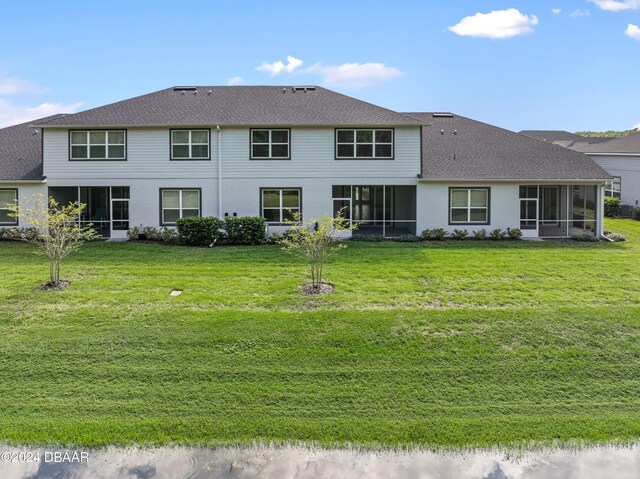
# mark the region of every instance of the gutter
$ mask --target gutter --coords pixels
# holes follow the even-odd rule
[[[512,179],[499,178],[426,178],[419,174],[417,180],[420,182],[473,182],[477,183],[496,182],[510,182],[508,183],[518,182],[523,183],[523,182],[540,184],[541,183],[547,183],[551,184],[566,183],[602,182],[609,181],[613,178],[612,177],[608,178],[532,178],[528,179],[522,178],[510,178]]]
[[[21,184],[43,184],[47,183],[47,179],[45,178],[41,180],[20,180],[4,179],[0,179],[0,184],[16,184],[14,183]]]
[[[215,126],[217,130],[218,162],[218,218],[221,219],[223,218],[222,213],[222,131],[220,125]]]

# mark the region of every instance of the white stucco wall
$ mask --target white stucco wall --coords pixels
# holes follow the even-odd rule
[[[46,185],[40,182],[38,183],[0,183],[0,189],[18,189],[18,204],[24,204],[35,196],[42,194],[43,196],[47,194]],[[22,219],[18,217],[18,227],[27,227],[30,225]],[[4,226],[0,225],[0,228],[11,228],[15,227],[14,225],[10,226]]]
[[[426,229],[442,228],[450,232],[454,229],[467,229],[470,234],[474,231],[484,229],[488,231],[498,228],[505,230],[509,228],[520,228],[520,219],[519,184],[491,183],[453,183],[420,182],[417,188],[417,204],[418,234]],[[449,187],[490,187],[489,203],[490,207],[489,219],[490,223],[486,225],[475,225],[449,224]]]

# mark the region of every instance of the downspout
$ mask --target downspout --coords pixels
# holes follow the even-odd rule
[[[222,133],[220,125],[215,126],[217,130],[218,156],[218,218],[222,219],[222,165]]]

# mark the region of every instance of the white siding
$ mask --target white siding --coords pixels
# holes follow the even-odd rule
[[[308,178],[355,177],[363,179],[375,177],[396,178],[415,178],[420,172],[420,129],[416,127],[395,128],[394,160],[335,160],[335,130],[331,128],[291,128],[291,160],[250,160],[250,144],[249,129],[224,129],[222,140],[223,178]]]
[[[137,129],[127,130],[127,161],[69,161],[69,137],[68,130],[59,130],[45,129],[43,138],[44,158],[44,174],[49,179],[116,179],[213,178],[217,178],[217,164],[213,155],[211,160],[170,161],[170,148],[169,129]],[[215,129],[211,134],[211,152],[217,151],[217,140]]]
[[[450,232],[454,229],[467,229],[470,234],[474,231],[484,229],[488,231],[498,228],[503,229],[520,227],[519,196],[519,184],[489,183],[484,184],[454,183],[431,183],[421,182],[417,188],[417,230],[418,234],[426,229],[442,228]],[[449,225],[449,187],[490,187],[490,225]]]
[[[335,150],[334,128],[291,128],[291,160],[250,160],[250,128],[224,128],[222,134],[222,150],[223,178],[311,178],[344,176],[364,178],[377,177],[394,178],[415,178],[420,171],[420,127],[395,128],[395,154],[393,160],[335,160]],[[44,174],[50,179],[120,178],[124,179],[181,178],[218,178],[217,155],[217,130],[211,127],[211,160],[185,161],[170,161],[169,129],[145,128],[129,129],[127,133],[127,161],[69,161],[68,129],[46,129],[44,133]]]
[[[594,155],[590,157],[610,174],[621,178],[621,201],[626,204],[635,205],[636,201],[640,201],[640,156],[612,156]]]

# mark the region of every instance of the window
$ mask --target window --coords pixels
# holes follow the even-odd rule
[[[251,159],[290,159],[290,147],[289,143],[290,133],[289,129],[251,129]]]
[[[210,159],[210,151],[209,144],[210,130],[171,130],[171,160],[206,160]]]
[[[161,225],[175,225],[177,220],[184,217],[195,217],[200,216],[200,189],[160,189],[161,201]]]
[[[391,159],[393,156],[393,129],[338,129],[336,132],[336,158],[341,159],[353,158],[360,159]]]
[[[604,195],[610,197],[621,198],[621,177],[615,177],[610,181],[605,182],[605,190]]]
[[[450,188],[450,224],[489,224],[489,188]]]
[[[262,216],[266,219],[267,223],[276,224],[281,224],[289,221],[293,221],[295,213],[301,213],[301,189],[262,189],[261,194],[261,206]]]
[[[8,225],[13,226],[18,225],[18,218],[9,215],[11,214],[10,206],[14,205],[17,200],[18,196],[18,189],[0,189],[0,225]]]
[[[83,131],[76,131],[72,130],[70,133],[70,160],[126,160],[126,134],[125,130],[113,130],[105,131],[101,130]]]

